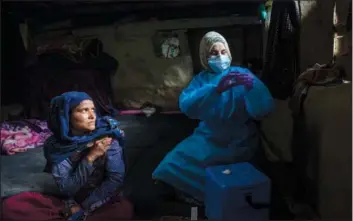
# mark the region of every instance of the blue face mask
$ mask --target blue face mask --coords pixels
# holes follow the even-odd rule
[[[231,63],[230,59],[228,55],[222,55],[218,56],[211,56],[208,61],[208,64],[211,69],[215,72],[218,73],[222,73],[222,72],[230,67],[230,63]]]

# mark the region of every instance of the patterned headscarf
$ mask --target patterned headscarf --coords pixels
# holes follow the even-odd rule
[[[232,60],[232,58],[227,41],[226,40],[223,36],[216,32],[212,31],[210,31],[204,35],[200,43],[199,54],[202,67],[207,70],[212,71],[208,64],[208,57],[210,52],[212,48],[215,43],[223,43],[231,60]]]

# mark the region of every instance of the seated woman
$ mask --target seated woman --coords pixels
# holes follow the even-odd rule
[[[59,188],[64,200],[39,193],[31,192],[24,192],[4,200],[2,204],[4,220],[52,220],[56,219],[79,220],[89,219],[100,220],[132,219],[133,210],[132,205],[122,195],[120,189],[123,182],[125,169],[122,154],[123,133],[117,126],[118,122],[110,117],[97,117],[93,100],[84,92],[67,92],[51,100],[48,124],[49,129],[53,132],[53,136],[49,137],[44,146],[44,152],[47,160],[46,171],[51,172]]]
[[[260,138],[254,120],[259,120],[274,109],[274,101],[266,86],[247,69],[235,66],[230,66],[232,58],[227,42],[218,32],[208,32],[200,42],[200,59],[204,70],[193,78],[188,87],[183,90],[179,98],[179,104],[181,111],[191,118],[201,120],[200,124],[193,134],[177,145],[172,151],[168,153],[152,174],[153,179],[164,185],[168,184],[180,193],[183,199],[187,199],[202,203],[204,199],[205,168],[212,165],[225,164],[248,161],[254,162],[258,154]]]

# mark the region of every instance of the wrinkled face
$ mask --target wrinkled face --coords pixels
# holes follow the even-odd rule
[[[84,100],[76,107],[72,110],[71,115],[70,124],[71,122],[71,128],[72,132],[76,135],[81,135],[87,132],[89,132],[95,130],[96,118],[95,107],[93,101],[89,100]]]
[[[225,46],[223,43],[218,42],[214,44],[211,49],[209,54],[209,58],[213,56],[226,55],[228,54]]]

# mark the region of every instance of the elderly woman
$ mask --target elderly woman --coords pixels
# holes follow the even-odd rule
[[[204,199],[205,168],[212,165],[223,164],[228,164],[245,161],[254,161],[259,148],[259,135],[254,120],[259,120],[273,110],[274,101],[265,85],[246,68],[231,66],[232,57],[227,43],[223,36],[215,32],[208,32],[202,39],[200,45],[200,59],[204,70],[193,78],[188,87],[183,90],[179,99],[179,104],[181,111],[191,118],[201,120],[200,124],[193,134],[177,145],[172,151],[168,153],[152,174],[153,179],[159,183],[168,184],[176,190],[183,199],[187,199],[202,203]]]
[[[38,193],[26,192],[10,197],[3,202],[3,215],[6,220],[51,220],[55,219],[78,220],[90,219],[99,220],[107,220],[128,219],[132,218],[133,209],[131,204],[123,198],[120,189],[123,182],[125,169],[122,154],[122,143],[123,133],[117,126],[118,122],[110,117],[101,117],[97,116],[93,101],[85,92],[67,92],[51,100],[48,125],[53,134],[45,143],[44,151],[47,161],[46,170],[52,174],[59,188],[64,200]]]

